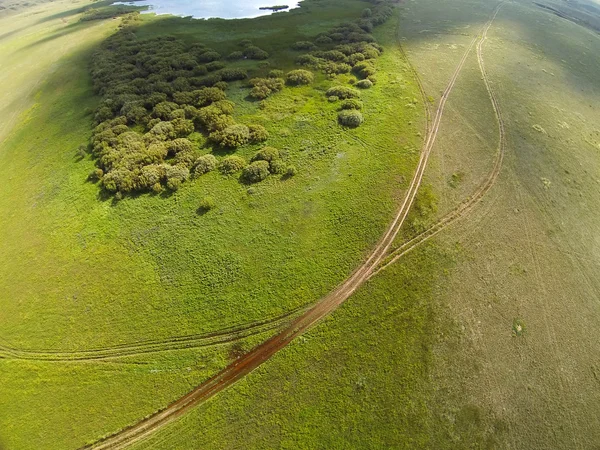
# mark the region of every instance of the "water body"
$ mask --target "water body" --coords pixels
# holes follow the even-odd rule
[[[197,19],[220,18],[228,19],[243,18],[251,18],[273,14],[272,10],[260,10],[259,7],[266,7],[278,5],[287,5],[290,7],[284,11],[298,7],[301,0],[289,2],[280,0],[274,2],[267,0],[135,0],[137,1],[115,2],[114,5],[145,6],[149,8],[141,13],[168,14],[183,17],[192,17]]]

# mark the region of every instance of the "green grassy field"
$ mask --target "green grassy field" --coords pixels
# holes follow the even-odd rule
[[[232,387],[134,447],[139,449],[246,448],[593,448],[600,441],[599,378],[600,218],[600,114],[597,88],[600,40],[592,31],[529,3],[506,3],[491,27],[482,54],[500,105],[507,134],[505,162],[497,182],[473,212],[372,279],[332,315]],[[114,202],[100,198],[98,186],[85,180],[95,163],[77,155],[77,147],[89,139],[91,114],[99,99],[91,94],[87,65],[90,52],[116,28],[113,20],[73,25],[83,3],[60,3],[28,9],[6,23],[7,34],[0,36],[0,55],[11,70],[3,72],[1,113],[10,112],[13,121],[0,130],[0,213],[0,344],[35,350],[72,351],[207,332],[272,317],[317,300],[348,275],[380,237],[412,176],[425,127],[418,87],[397,45],[398,39],[421,78],[433,110],[462,55],[496,6],[495,2],[417,0],[398,5],[398,15],[374,32],[385,51],[377,61],[379,83],[363,95],[366,123],[354,130],[340,129],[335,122],[335,108],[321,93],[332,83],[321,76],[314,87],[290,88],[269,98],[262,110],[232,87],[227,96],[236,101],[236,121],[259,119],[271,132],[270,144],[287,149],[300,174],[286,182],[273,177],[257,185],[252,196],[238,180],[213,173],[187,183],[171,197],[143,195]],[[75,448],[116,431],[169,404],[266,337],[269,332],[224,345],[83,362],[0,360],[0,448]],[[397,245],[451,210],[478,186],[491,170],[498,146],[497,123],[473,50],[451,93],[417,204],[397,241]],[[191,42],[198,40],[227,53],[246,37],[271,53],[271,68],[292,69],[290,45],[361,13],[364,2],[308,1],[296,13],[243,21],[202,21],[146,16],[138,32],[142,38],[168,33]],[[216,199],[217,209],[198,216],[198,201],[208,194]],[[249,146],[237,152],[249,158],[256,149]]]
[[[599,439],[597,334],[599,286],[598,208],[597,93],[591,88],[597,78],[597,52],[600,41],[586,30],[529,5],[511,3],[504,6],[491,28],[484,50],[485,62],[501,104],[507,131],[507,154],[499,180],[475,212],[373,280],[325,322],[235,386],[136,448],[321,448],[594,448]],[[489,170],[498,144],[493,111],[477,70],[476,59],[471,55],[452,94],[426,178],[437,199],[439,217],[474,188]],[[495,4],[420,2],[401,6],[400,36],[429,94],[437,98],[469,39],[463,33],[473,34],[484,22]],[[459,184],[448,183],[456,172],[462,173]]]
[[[43,6],[10,18],[16,34],[5,38],[3,50],[16,67],[6,74],[7,87],[19,86],[19,66],[31,66],[30,75],[20,82],[30,90],[5,93],[16,99],[5,107],[16,117],[0,151],[0,175],[9,181],[3,184],[0,205],[4,219],[0,225],[2,264],[0,275],[0,344],[22,350],[69,352],[208,332],[272,317],[315,301],[339,282],[356,266],[387,224],[416,161],[422,120],[420,111],[396,106],[395,97],[413,98],[417,93],[403,62],[393,48],[379,60],[383,72],[376,87],[363,94],[366,122],[357,130],[345,130],[336,125],[336,105],[327,102],[322,91],[333,83],[321,77],[314,88],[290,88],[270,98],[258,116],[272,134],[269,143],[288,150],[289,160],[300,170],[296,177],[283,181],[274,177],[256,186],[252,196],[238,180],[213,173],[186,185],[171,197],[144,195],[117,202],[102,199],[97,185],[86,181],[94,161],[78,155],[77,148],[88,141],[91,131],[91,113],[99,100],[90,92],[88,57],[100,41],[115,30],[116,21],[77,23],[83,3]],[[125,426],[167,404],[232,360],[232,344],[213,348],[128,357],[99,362],[37,362],[0,359],[3,382],[0,394],[0,441],[9,448],[74,448]],[[308,2],[300,11],[251,21],[193,21],[145,15],[139,35],[174,34],[189,41],[198,39],[224,52],[248,36],[273,54],[272,68],[290,69],[296,54],[287,45],[361,14],[365,2]],[[235,86],[230,97],[240,101],[237,117],[257,116],[256,106],[235,97]],[[214,197],[218,208],[202,216],[196,213],[200,200],[207,195]],[[259,337],[243,340],[241,349],[250,347]],[[249,157],[256,150],[248,147],[237,152]],[[65,53],[49,52],[60,47]]]

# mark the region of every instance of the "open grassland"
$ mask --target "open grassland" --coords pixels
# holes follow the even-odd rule
[[[343,307],[238,383],[134,447],[139,448],[593,448],[600,439],[599,380],[600,217],[600,138],[597,81],[600,40],[588,29],[527,3],[506,3],[495,19],[481,47],[489,80],[500,105],[505,131],[505,156],[499,178],[477,207],[445,231],[372,278]],[[424,128],[421,99],[414,79],[395,42],[399,38],[422,80],[433,111],[464,52],[498,4],[494,2],[438,2],[423,0],[400,5],[401,22],[391,21],[374,33],[386,50],[378,61],[380,82],[364,95],[366,123],[354,131],[341,130],[334,124],[335,108],[312,89],[286,90],[269,99],[262,110],[229,92],[239,105],[236,121],[261,115],[277,147],[287,147],[299,174],[290,180],[267,179],[251,195],[235,180],[212,173],[166,198],[144,195],[116,203],[98,200],[98,187],[83,180],[94,164],[74,151],[90,134],[88,109],[96,106],[85,73],[85,51],[59,67],[0,152],[0,174],[9,181],[1,208],[8,220],[0,225],[2,253],[11,256],[0,277],[2,342],[44,351],[80,351],[142,340],[168,340],[273,317],[318,298],[349,273],[381,233],[413,169]],[[9,381],[0,387],[0,444],[12,448],[73,448],[133,423],[171,402],[268,336],[270,330],[216,347],[171,351],[77,363],[0,360],[1,378]],[[423,186],[398,244],[428,227],[471,194],[492,171],[498,152],[498,125],[473,47],[449,98]],[[288,68],[293,54],[271,48],[266,29],[288,39],[270,20],[283,20],[302,37],[318,32],[318,24],[299,13],[264,20],[264,33],[221,21],[197,23],[179,19],[147,18],[139,33],[167,33],[229,49],[246,37],[273,53],[272,66]],[[216,199],[217,209],[197,216],[197,200],[208,193]],[[231,29],[225,42],[211,41],[220,23]],[[360,11],[359,6],[335,13],[335,3],[329,3],[331,19]],[[319,77],[316,88],[325,89],[329,82]],[[238,150],[249,157],[253,148]]]
[[[598,117],[598,58],[586,56],[599,53],[600,40],[586,29],[527,5],[508,5],[498,17],[498,27],[492,30],[488,45],[488,66],[504,112],[508,143],[506,169],[489,203],[458,236],[468,258],[451,285],[446,300],[453,308],[468,337],[463,348],[454,351],[444,348],[443,378],[457,397],[467,398],[484,412],[484,418],[496,417],[508,422],[509,430],[505,445],[533,448],[592,448],[600,440],[598,416],[598,350],[600,342],[595,331],[599,324],[599,284],[598,207],[600,188],[598,177],[600,160],[596,142]]]
[[[125,426],[171,402],[269,335],[272,330],[220,346],[191,350],[170,350],[75,362],[63,361],[90,350],[126,346],[149,340],[164,342],[273,318],[314,301],[345,277],[359,262],[387,224],[416,162],[423,120],[421,110],[396,104],[399,97],[408,105],[419,93],[404,62],[394,46],[395,23],[380,33],[387,50],[377,61],[381,74],[376,86],[363,94],[366,122],[356,130],[338,128],[336,105],[328,102],[323,91],[333,83],[320,76],[314,88],[290,88],[269,98],[262,110],[236,94],[238,86],[231,86],[230,98],[239,102],[236,119],[258,115],[271,134],[271,143],[285,150],[300,173],[286,181],[274,177],[254,187],[251,196],[238,180],[211,173],[169,196],[144,195],[115,203],[100,196],[98,186],[85,180],[95,165],[90,158],[76,151],[89,140],[92,112],[99,101],[91,92],[88,63],[91,51],[115,29],[116,21],[77,23],[82,4],[60,4],[11,17],[12,33],[1,40],[8,67],[3,107],[15,113],[13,123],[6,127],[0,151],[1,200],[0,247],[0,345],[4,359],[0,359],[0,445],[10,448],[74,448]],[[181,39],[200,40],[224,52],[246,37],[273,53],[270,67],[289,69],[298,53],[287,49],[288,45],[360,15],[365,2],[307,2],[308,9],[250,21],[227,22],[145,17],[139,35],[174,34]],[[218,207],[202,216],[197,213],[200,199],[212,195]],[[257,149],[244,147],[237,152],[249,157]],[[20,67],[30,68],[19,85]],[[25,354],[45,361],[22,360]],[[51,354],[67,355],[52,362]]]
[[[76,349],[145,339],[203,332],[274,316],[312,301],[343,279],[374,241],[390,216],[403,179],[416,157],[418,113],[408,108],[397,112],[394,97],[415,95],[396,74],[384,75],[380,86],[365,93],[365,117],[373,116],[358,130],[342,130],[335,122],[335,105],[328,103],[319,89],[292,88],[268,99],[259,117],[269,128],[272,144],[287,150],[300,174],[289,180],[270,179],[254,188],[252,195],[235,179],[211,173],[167,199],[149,195],[127,199],[117,204],[98,200],[98,188],[85,180],[94,167],[91,159],[78,157],[76,149],[89,137],[89,112],[96,100],[90,96],[84,56],[49,80],[26,121],[4,145],[2,174],[12,174],[1,207],[13,211],[2,225],[2,251],[9,263],[0,280],[1,297],[7,299],[2,318],[3,340],[32,348]],[[178,19],[149,18],[148,28],[164,20],[163,34],[187,22],[191,34],[204,25]],[[208,194],[214,198],[218,208],[205,215],[196,214],[201,199]],[[290,16],[301,25],[310,22],[310,14]],[[248,34],[240,25],[240,35],[228,34],[235,43]],[[248,157],[256,150],[249,148],[238,152]],[[397,130],[384,135],[378,129]],[[239,114],[254,113],[240,108]],[[13,209],[15,202],[26,207]]]
[[[506,131],[506,155],[499,178],[478,207],[447,231],[376,277],[327,320],[242,381],[135,448],[356,448],[594,448],[600,439],[599,348],[600,251],[598,246],[600,182],[598,135],[598,38],[585,29],[527,4],[511,3],[504,5],[490,29],[483,53],[491,84],[499,100]],[[442,216],[460,196],[456,189],[472,188],[490,172],[497,149],[497,123],[472,57],[450,99],[428,176],[432,196],[422,190],[421,203],[439,203],[437,214]],[[401,37],[430,95],[436,97],[458,62],[448,47],[461,45],[454,31],[478,29],[495,5],[491,3],[421,1],[402,6]],[[431,37],[421,30],[438,29]],[[424,220],[434,222],[435,212]]]
[[[428,245],[413,253],[403,266],[398,265],[371,282],[317,327],[295,341],[260,368],[226,391],[209,401],[146,441],[131,448],[140,449],[176,448],[180,449],[263,448],[416,448],[426,446],[437,423],[428,410],[433,391],[427,380],[432,358],[432,345],[439,332],[449,332],[437,325],[436,304],[432,303],[437,287],[443,283],[445,270],[453,266],[455,252]]]

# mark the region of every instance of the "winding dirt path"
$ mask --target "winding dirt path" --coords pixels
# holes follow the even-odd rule
[[[186,413],[191,409],[228,387],[254,370],[297,337],[302,334],[334,310],[348,298],[366,281],[370,278],[387,253],[406,217],[413,203],[421,183],[425,168],[438,132],[446,101],[471,50],[479,38],[475,36],[465,52],[441,98],[432,124],[428,129],[427,135],[416,170],[404,199],[392,222],[366,261],[345,281],[333,291],[318,302],[279,333],[253,349],[222,370],[217,374],[165,408],[143,419],[137,423],[97,442],[84,448],[105,449],[122,449],[145,438]],[[499,5],[490,19],[483,28],[483,33],[489,28],[499,9]],[[423,98],[424,106],[428,99]]]
[[[129,344],[124,344],[101,348],[67,352],[63,351],[22,349],[0,344],[0,358],[11,359],[63,362],[76,361],[90,361],[99,360],[175,350],[206,347],[233,342],[241,339],[281,328],[292,321],[295,316],[307,310],[309,307],[303,307],[273,318],[243,325],[224,329],[209,333],[174,337],[169,339],[141,341]]]
[[[390,254],[390,258],[384,261],[370,276],[374,276],[397,261],[400,258],[421,244],[434,236],[459,219],[467,215],[476,206],[492,187],[495,183],[501,171],[505,150],[505,129],[503,120],[498,101],[490,84],[487,72],[486,72],[482,53],[483,45],[487,37],[487,33],[502,4],[501,3],[496,10],[492,19],[485,28],[481,39],[477,45],[477,58],[481,74],[490,98],[495,115],[498,123],[499,137],[499,146],[493,168],[489,175],[472,195],[466,199],[453,210],[428,229],[403,244],[397,249]]]

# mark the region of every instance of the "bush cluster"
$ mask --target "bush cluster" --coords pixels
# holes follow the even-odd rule
[[[361,89],[371,88],[376,82],[376,70],[374,61],[383,51],[382,47],[376,43],[371,33],[374,27],[383,23],[394,13],[389,0],[371,0],[372,6],[363,10],[361,18],[354,22],[345,23],[317,36],[313,43],[306,41],[296,42],[293,46],[293,50],[307,50],[311,51],[296,57],[296,64],[324,72],[332,79],[337,75],[353,72],[360,80],[354,84],[355,78],[350,79],[350,83]],[[359,92],[355,89],[345,86],[334,86],[326,91],[326,96],[330,102],[345,100],[342,104],[338,119],[341,124],[347,126],[359,126],[363,121],[362,115],[358,110],[362,108],[362,103],[347,101],[359,97]]]
[[[292,45],[292,49],[297,50],[311,50],[315,48],[315,44],[309,41],[297,41]]]
[[[242,179],[246,182],[250,183],[254,183],[259,182],[267,178],[269,174],[269,163],[266,161],[259,160],[253,162],[249,165],[244,168],[242,172]]]
[[[246,160],[239,156],[235,155],[225,157],[219,164],[219,169],[223,174],[228,175],[238,172],[248,165],[247,164]]]
[[[200,43],[189,44],[170,36],[139,40],[128,25],[105,41],[92,58],[91,71],[94,89],[102,98],[95,114],[96,125],[91,141],[93,155],[97,160],[98,170],[93,177],[100,180],[105,189],[120,196],[133,191],[150,191],[159,192],[165,188],[176,190],[190,177],[190,172],[197,176],[215,169],[218,161],[211,155],[199,156],[198,146],[188,137],[196,131],[205,133],[214,144],[223,147],[234,148],[249,142],[263,142],[269,136],[263,126],[237,124],[233,118],[234,104],[226,99],[227,81],[247,79],[247,73],[244,69],[226,66],[218,52]],[[238,57],[264,58],[266,53],[254,46],[247,46]]]
[[[212,197],[208,196],[206,196],[200,201],[198,211],[200,213],[205,213],[216,207],[216,203]]]
[[[345,110],[340,111],[338,115],[338,119],[340,124],[348,127],[356,127],[360,126],[363,122],[363,117],[361,113],[357,110],[353,109]]]
[[[212,171],[216,169],[218,165],[218,161],[214,155],[210,154],[206,154],[201,156],[196,159],[194,167],[194,172],[196,176],[202,175]]]
[[[252,45],[247,45],[249,46],[246,46],[242,53],[245,58],[256,60],[264,60],[268,58],[269,54],[265,51],[256,46]]]
[[[266,146],[261,149],[252,157],[250,165],[247,166],[243,169],[241,179],[247,183],[254,183],[259,182],[267,178],[269,174],[285,174],[291,176],[296,175],[296,169],[292,166],[288,167],[284,161],[280,152],[277,148]]]
[[[138,8],[134,6],[116,5],[111,5],[98,8],[89,8],[84,11],[79,20],[83,22],[97,20],[101,20],[109,18],[115,18],[119,16],[125,16],[128,25],[135,21],[139,20],[139,12]]]
[[[358,110],[362,109],[363,105],[362,102],[356,99],[352,98],[345,100],[341,102],[340,107],[340,109],[345,110]]]
[[[286,77],[286,81],[288,84],[296,86],[301,85],[306,85],[312,83],[314,79],[314,75],[310,71],[302,69],[296,69],[298,70],[293,70],[287,73]]]
[[[256,99],[265,99],[270,95],[275,92],[281,91],[283,88],[285,83],[282,78],[275,78],[271,77],[269,78],[254,78],[249,81],[249,83],[252,87],[249,96]]]
[[[372,81],[368,79],[363,79],[365,80],[361,80],[356,83],[355,86],[361,89],[368,89],[372,87],[373,86],[373,82]]]
[[[352,87],[337,85],[339,86],[334,86],[330,88],[325,92],[328,97],[333,96],[338,97],[338,99],[343,99],[356,98],[360,97],[360,92],[355,89],[351,88]]]

